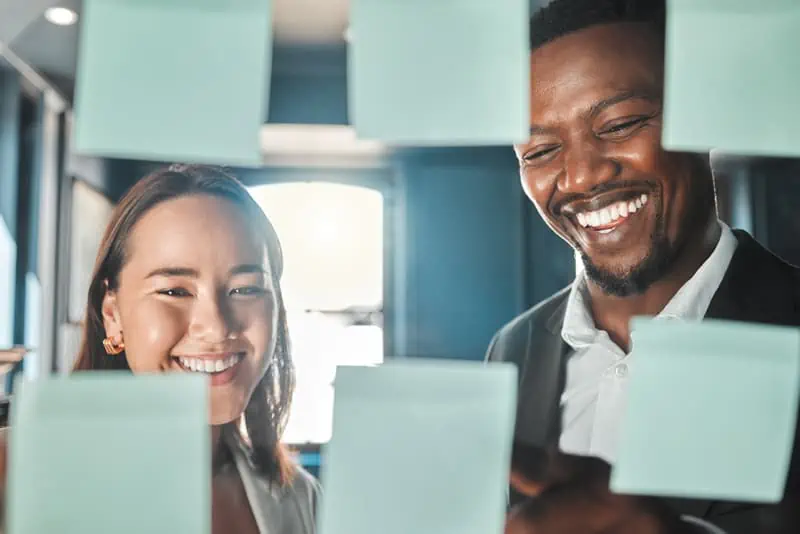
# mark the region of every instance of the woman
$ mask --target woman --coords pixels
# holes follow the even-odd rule
[[[127,193],[115,210],[100,247],[89,292],[83,342],[75,367],[75,371],[116,370],[139,373],[194,372],[209,375],[213,462],[213,492],[212,515],[214,533],[313,534],[318,486],[311,476],[292,463],[280,441],[294,385],[294,372],[290,356],[285,314],[279,284],[282,268],[282,254],[277,234],[257,204],[237,180],[220,169],[203,166],[173,166],[145,177]]]

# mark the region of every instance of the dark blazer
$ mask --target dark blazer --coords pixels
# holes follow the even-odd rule
[[[560,398],[565,382],[565,364],[571,348],[560,338],[569,291],[568,287],[519,316],[500,330],[491,342],[487,357],[491,361],[506,361],[515,363],[519,370],[519,391],[515,440],[535,447],[556,444],[560,434]],[[707,311],[706,318],[793,326],[800,326],[800,269],[786,263],[765,249],[746,232],[735,230],[738,245],[725,276]],[[762,532],[800,532],[800,431],[799,427],[795,440],[795,448],[785,492],[789,499],[798,498],[790,507],[775,507],[738,503],[671,499],[670,503],[678,512],[706,519],[724,529],[730,534],[754,534]],[[772,523],[784,525],[776,530],[770,530]]]

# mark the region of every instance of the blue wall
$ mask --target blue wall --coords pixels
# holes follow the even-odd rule
[[[333,124],[340,125],[348,123],[347,110],[346,51],[345,46],[305,46],[303,47],[276,47],[273,52],[272,71],[270,87],[267,122],[287,124]]]
[[[498,327],[522,310],[525,305],[523,252],[522,195],[516,179],[516,165],[509,148],[486,148],[482,149],[433,149],[402,154],[397,161],[405,181],[408,252],[407,281],[408,330],[407,349],[410,356],[481,359],[492,336]]]

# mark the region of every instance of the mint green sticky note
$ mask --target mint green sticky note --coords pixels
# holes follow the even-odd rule
[[[350,120],[360,138],[379,140],[402,145],[507,145],[527,139],[529,126],[529,79],[528,0],[505,0],[499,3],[482,0],[352,0],[351,7],[348,55],[348,96]]]
[[[235,165],[256,165],[260,164],[259,131],[265,117],[271,54],[271,0],[84,0],[76,85],[74,142],[76,152],[98,156]]]
[[[663,146],[668,149],[683,151],[707,151],[714,148],[730,153],[766,156],[800,156],[800,108],[797,104],[800,90],[800,1],[790,0],[669,0],[668,10],[665,101],[664,108]]]
[[[619,493],[773,503],[782,499],[794,440],[800,388],[800,328],[771,326],[721,321],[686,322],[636,318],[633,323],[629,394],[621,431],[617,460],[612,472],[611,489]]]
[[[7,510],[7,533],[12,534],[141,534],[210,533],[211,510],[210,435],[208,420],[208,387],[204,377],[187,374],[136,376],[119,372],[77,373],[67,378],[49,378],[19,382],[11,408]]]
[[[509,364],[485,364],[473,362],[407,360],[372,368],[342,367],[336,371],[332,438],[323,452],[322,479],[325,485],[325,497],[320,505],[320,534],[401,534],[431,532],[446,534],[500,534],[503,530],[516,398],[516,368]]]

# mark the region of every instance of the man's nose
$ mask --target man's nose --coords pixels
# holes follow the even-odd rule
[[[575,193],[582,194],[587,193],[598,185],[614,178],[619,174],[620,164],[606,155],[601,147],[594,143],[583,143],[579,145],[570,147],[565,150],[563,170],[557,184],[559,189],[563,193]]]

